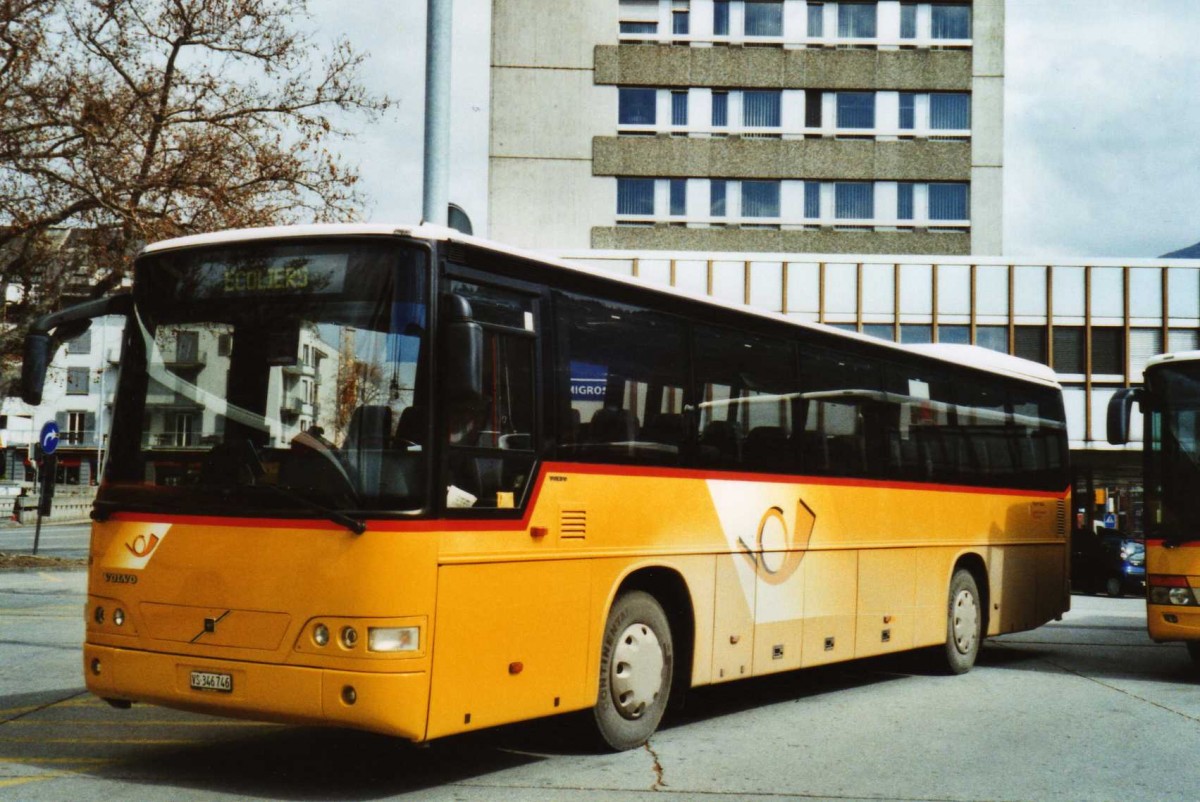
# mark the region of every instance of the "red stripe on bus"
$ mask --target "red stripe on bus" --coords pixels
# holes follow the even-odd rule
[[[461,519],[451,517],[418,520],[364,519],[370,531],[395,531],[426,532],[451,530],[462,531],[511,531],[527,529],[548,474],[555,473],[619,477],[678,478],[702,481],[712,480],[792,484],[877,489],[916,490],[934,492],[1031,497],[1062,501],[1070,491],[1069,487],[1060,492],[943,484],[798,475],[708,471],[700,470],[551,462],[542,464],[529,501],[520,519],[483,518]],[[137,512],[117,512],[110,517],[114,520],[129,522],[302,529],[332,531],[345,530],[341,525],[322,519],[265,518],[175,514],[159,515]]]

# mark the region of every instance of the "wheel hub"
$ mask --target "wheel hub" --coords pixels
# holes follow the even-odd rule
[[[979,623],[979,611],[973,594],[964,589],[959,591],[954,600],[953,607],[953,620],[952,629],[955,646],[960,654],[969,654],[973,648],[978,635]]]
[[[638,719],[658,696],[662,688],[665,659],[660,641],[652,629],[644,623],[635,623],[626,628],[617,640],[611,664],[611,688],[616,707],[622,716],[628,719]]]

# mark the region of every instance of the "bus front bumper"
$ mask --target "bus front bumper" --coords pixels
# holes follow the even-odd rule
[[[425,738],[430,678],[425,671],[398,673],[359,672],[198,658],[85,644],[83,652],[83,668],[88,691],[107,700],[142,702],[207,714],[290,724],[351,727],[418,741]],[[194,683],[217,685],[229,684],[229,688],[196,689]]]
[[[1148,627],[1151,638],[1157,642],[1180,641],[1200,641],[1200,609],[1193,606],[1177,606],[1148,604],[1147,609]]]

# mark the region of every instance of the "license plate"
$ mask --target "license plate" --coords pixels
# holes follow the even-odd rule
[[[232,674],[200,671],[192,671],[190,675],[190,685],[193,689],[205,691],[214,691],[228,693],[233,691],[233,679]]]

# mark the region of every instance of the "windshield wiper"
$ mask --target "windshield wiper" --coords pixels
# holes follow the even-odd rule
[[[345,527],[355,534],[360,535],[367,529],[366,522],[325,506],[290,488],[273,484],[255,484],[250,487],[267,489],[284,498],[296,502],[313,511],[322,513],[328,519]]]

